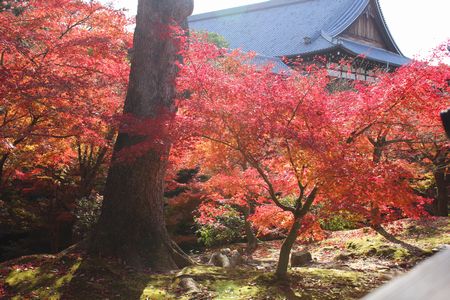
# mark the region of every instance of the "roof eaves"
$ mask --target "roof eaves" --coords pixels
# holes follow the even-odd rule
[[[409,62],[411,60],[410,59],[401,55],[388,51],[384,49],[367,46],[344,39],[340,38],[339,47],[340,48],[348,52],[353,55],[357,56],[360,55],[364,55],[370,59],[370,60],[381,63],[386,63],[387,61],[375,58],[369,51],[363,53],[359,53],[354,51],[348,47],[347,48],[346,43],[352,43],[380,53],[383,53],[388,56],[398,56],[398,59],[401,59]],[[389,62],[392,65],[396,66],[400,66],[405,65],[391,60],[387,62]]]

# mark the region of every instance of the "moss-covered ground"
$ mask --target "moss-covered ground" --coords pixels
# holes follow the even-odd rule
[[[333,233],[330,238],[314,245],[295,245],[299,249],[306,249],[312,252],[314,261],[310,266],[290,269],[289,281],[275,282],[273,274],[279,242],[266,243],[260,246],[251,263],[238,268],[229,270],[217,267],[202,265],[193,266],[168,274],[155,274],[134,270],[110,259],[94,259],[75,251],[71,251],[55,256],[49,255],[27,256],[0,264],[0,299],[11,299],[201,299],[358,299],[391,278],[406,271],[442,244],[450,244],[450,227],[448,219],[442,218],[426,224],[407,220],[390,226],[390,231],[395,233],[398,238],[424,249],[427,254],[420,257],[416,257],[397,245],[385,241],[382,237],[367,229]],[[185,277],[193,278],[198,284],[201,291],[195,294],[189,294],[181,287],[180,282]]]

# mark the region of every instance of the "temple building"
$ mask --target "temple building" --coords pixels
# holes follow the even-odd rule
[[[190,28],[197,31],[205,31],[217,33],[224,37],[232,49],[238,49],[257,52],[259,60],[275,63],[278,70],[293,68],[299,56],[304,63],[312,61],[319,56],[327,58],[330,76],[351,79],[367,80],[375,69],[382,69],[390,71],[411,61],[402,54],[395,42],[387,26],[378,0],[271,0],[265,2],[191,16],[189,20]],[[343,58],[351,62],[351,70],[341,67],[333,67],[334,63],[341,61]]]

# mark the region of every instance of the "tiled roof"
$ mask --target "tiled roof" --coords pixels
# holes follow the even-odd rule
[[[282,74],[286,74],[290,72],[291,68],[284,63],[280,58],[276,57],[269,57],[261,55],[255,55],[248,63],[254,65],[258,67],[260,66],[262,67],[268,65],[273,65],[272,71],[273,73]]]
[[[223,36],[229,43],[231,48],[239,48],[245,51],[254,51],[266,56],[283,56],[315,51],[321,48],[326,48],[333,46],[321,36],[321,31],[332,23],[350,7],[354,0],[275,0],[241,7],[192,16],[189,20],[189,24],[192,29],[215,32]],[[304,37],[312,39],[311,44],[305,44]],[[314,1],[314,5],[309,5]]]
[[[350,26],[362,12],[370,0],[272,0],[266,2],[192,16],[188,19],[190,27],[195,30],[204,30],[221,34],[229,43],[231,48],[246,51],[254,51],[266,57],[278,57],[320,52],[329,49],[339,47],[346,47],[347,43],[342,43],[337,36]],[[391,52],[385,51],[393,55],[384,55],[388,62],[398,65],[401,56]],[[358,43],[348,43],[350,52],[357,52],[354,44]],[[383,19],[383,24],[393,45],[397,49],[395,43],[392,39]],[[382,60],[383,56],[379,53],[375,55],[378,59]],[[371,48],[360,44],[361,48]],[[381,49],[370,51],[376,53]]]

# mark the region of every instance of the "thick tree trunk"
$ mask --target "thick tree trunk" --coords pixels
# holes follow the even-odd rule
[[[434,216],[440,216],[447,217],[449,213],[448,206],[449,201],[448,182],[449,180],[445,177],[447,176],[443,170],[437,170],[434,174],[436,184],[436,188],[437,192],[436,198],[433,204]]]
[[[279,258],[276,271],[276,277],[281,280],[285,279],[287,276],[287,271],[289,263],[290,254],[294,243],[295,243],[299,229],[301,228],[301,218],[296,218],[288,234],[281,247],[280,252]]]
[[[113,153],[113,161],[108,174],[101,216],[91,238],[89,250],[91,254],[111,256],[121,259],[133,266],[141,268],[150,268],[156,271],[166,271],[193,263],[170,239],[166,230],[163,209],[163,186],[167,157],[170,146],[168,142],[157,148],[152,146],[141,148],[145,151],[130,161],[117,161],[118,153],[125,153],[132,147],[145,147],[142,141],[151,142],[152,133],[135,135],[120,132]],[[178,59],[179,45],[169,33],[169,25],[178,25],[187,26],[186,17],[192,13],[193,5],[192,0],[139,0],[134,39],[134,47],[128,91],[123,113],[132,116],[137,120],[152,120],[158,128],[159,137],[164,137],[166,126],[160,115],[164,112],[166,121],[175,114],[174,98],[175,92],[174,82],[177,74],[176,60]]]

